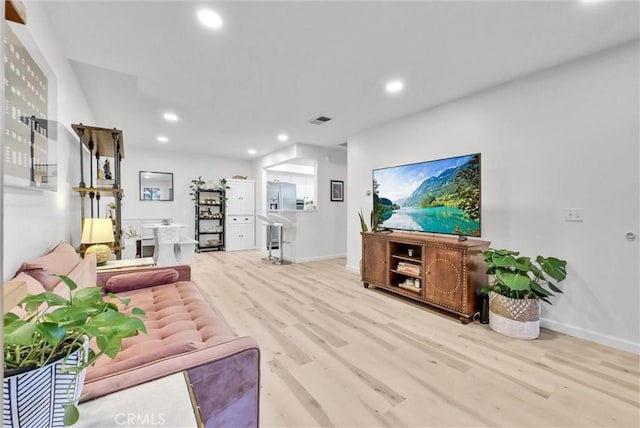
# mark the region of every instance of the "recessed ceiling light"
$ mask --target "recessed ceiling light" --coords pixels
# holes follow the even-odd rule
[[[169,141],[168,137],[164,136],[158,136],[157,139],[160,143],[167,143]]]
[[[386,84],[385,88],[388,93],[397,93],[403,90],[404,86],[404,82],[397,80],[393,81],[391,81]]]
[[[254,149],[249,149],[248,152],[248,154],[252,155],[256,154],[256,150]]]
[[[202,9],[198,11],[197,16],[201,24],[208,28],[213,29],[217,29],[221,28],[223,24],[222,19],[217,13],[212,10],[208,9]]]
[[[177,114],[176,114],[172,112],[165,112],[163,115],[163,116],[166,121],[173,122],[177,122],[179,118],[178,118]]]
[[[279,134],[277,137],[278,140],[283,142],[288,140],[288,135],[284,134]]]

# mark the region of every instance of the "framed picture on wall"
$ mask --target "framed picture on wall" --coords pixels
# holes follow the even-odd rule
[[[331,180],[330,183],[330,191],[331,201],[336,201],[343,202],[344,200],[344,183],[343,181],[335,180]]]
[[[55,75],[24,25],[18,24],[4,20],[3,24],[4,71],[5,97],[3,105],[4,117],[4,129],[0,130],[3,136],[2,163],[0,170],[4,175],[4,184],[12,187],[29,188],[57,191],[58,176],[57,165],[57,118],[56,80]]]

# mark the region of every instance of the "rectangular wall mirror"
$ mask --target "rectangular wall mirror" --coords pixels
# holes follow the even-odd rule
[[[140,171],[139,174],[139,192],[141,201],[173,201],[173,174],[171,173],[162,172]]]

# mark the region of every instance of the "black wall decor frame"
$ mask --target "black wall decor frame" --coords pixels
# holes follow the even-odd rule
[[[344,200],[344,181],[338,180],[330,180],[330,201],[343,202]]]

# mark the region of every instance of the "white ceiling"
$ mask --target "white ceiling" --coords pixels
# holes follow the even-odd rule
[[[70,59],[98,122],[90,125],[123,129],[126,146],[208,153],[247,160],[298,142],[336,147],[357,132],[398,117],[429,108],[469,94],[639,37],[638,2],[523,1],[323,2],[291,2],[91,1],[46,1],[43,6],[66,55]],[[221,31],[204,30],[196,20],[196,10],[205,4],[220,13],[225,23]],[[384,92],[384,83],[392,77],[405,80],[405,91],[392,97]],[[165,122],[160,115],[167,110],[175,111],[181,118],[175,125]],[[334,120],[319,126],[307,122],[317,115],[327,115]],[[161,146],[156,140],[157,135],[167,135],[171,142]],[[275,137],[282,132],[289,134],[289,141],[281,142]],[[258,152],[252,156],[246,153],[251,147]]]

